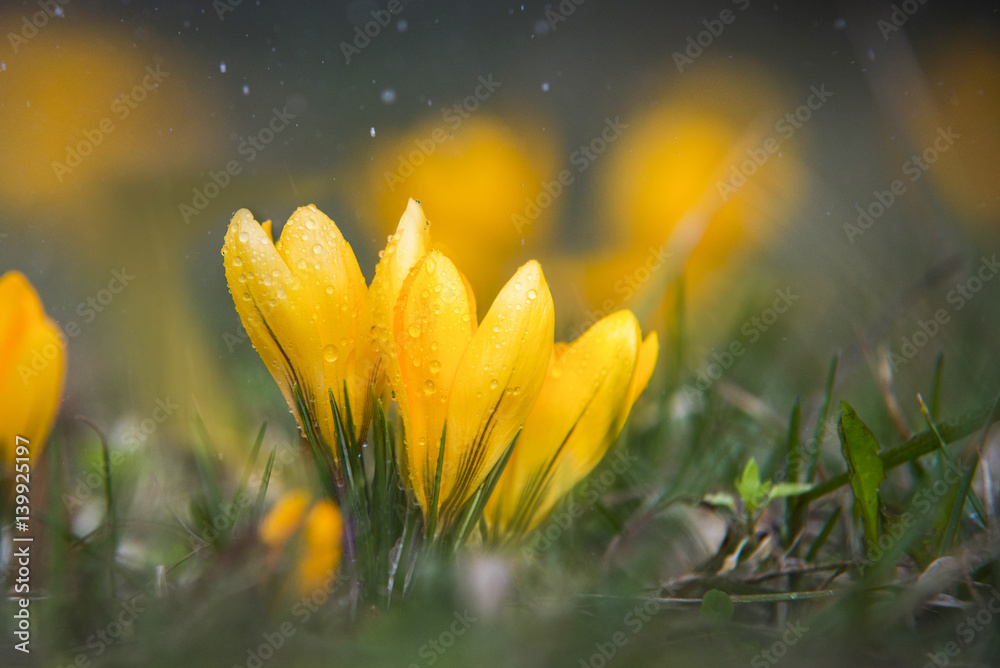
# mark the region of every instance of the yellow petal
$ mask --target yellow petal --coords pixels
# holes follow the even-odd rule
[[[318,332],[319,346],[314,353],[321,368],[323,383],[313,390],[315,397],[328,404],[327,388],[331,388],[341,410],[345,408],[343,383],[347,381],[351,410],[354,416],[356,438],[363,438],[370,419],[369,387],[374,382],[375,354],[370,342],[372,319],[367,287],[354,253],[334,222],[313,205],[298,208],[283,229],[276,249],[293,276],[298,280],[308,311],[296,316],[303,321],[311,321]]]
[[[425,510],[432,495],[442,430],[448,410],[450,391],[460,362],[473,336],[475,321],[475,306],[469,301],[466,287],[458,270],[448,258],[436,251],[431,251],[416,263],[404,282],[396,309],[394,327],[399,374],[392,384],[403,416],[406,459],[408,463],[410,487]]]
[[[320,589],[336,570],[341,559],[341,541],[343,526],[341,515],[336,505],[331,500],[322,500],[315,504],[309,513],[305,521],[303,553],[298,568],[298,591],[301,596],[308,595]]]
[[[531,529],[546,517],[556,503],[597,465],[617,438],[635,397],[647,381],[656,356],[656,337],[652,333],[646,343],[640,344],[640,329],[635,317],[629,311],[619,311],[602,319],[571,344],[554,352],[540,396],[528,418],[511,458],[486,509],[487,522],[500,533],[520,534]]]
[[[648,384],[656,364],[658,356],[658,334],[653,330],[641,344],[629,388],[627,400],[627,407],[620,419],[624,423],[628,412],[638,397]]]
[[[27,440],[29,455],[32,460],[42,451],[58,408],[65,375],[65,343],[58,325],[45,315],[41,301],[28,280],[20,272],[12,271],[0,276],[0,464],[8,462],[12,463],[18,435]]]
[[[290,408],[300,421],[300,427],[306,429],[301,420],[309,417],[299,415],[292,387],[298,384],[324,437],[333,433],[323,377],[320,337],[316,327],[310,319],[312,309],[308,302],[306,290],[290,271],[266,232],[245,208],[234,215],[225,239],[223,250],[226,277],[236,308],[251,341],[281,390]]]
[[[261,541],[272,548],[282,548],[301,525],[303,515],[308,506],[310,499],[307,493],[301,490],[294,490],[283,495],[261,521],[258,531]]]
[[[393,387],[400,386],[399,371],[395,353],[394,311],[402,285],[414,264],[430,250],[429,224],[419,203],[411,198],[394,234],[389,237],[387,244],[381,255],[369,292],[373,317],[372,335],[379,354],[376,390],[381,395],[384,379],[388,378]],[[397,439],[397,460],[403,480],[410,480],[402,439]],[[405,393],[397,395],[401,413],[406,414]]]
[[[554,315],[550,292],[538,262],[531,261],[521,267],[502,289],[474,335],[459,365],[449,399],[445,453],[441,484],[441,513],[447,523],[478,488],[522,427],[541,389],[553,346]]]

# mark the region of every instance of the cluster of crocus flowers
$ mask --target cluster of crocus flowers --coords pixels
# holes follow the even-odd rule
[[[353,444],[364,441],[375,400],[390,386],[404,427],[394,456],[400,479],[425,517],[425,531],[432,537],[447,534],[470,507],[485,505],[484,485],[511,455],[517,464],[504,478],[494,501],[493,525],[522,533],[548,512],[568,488],[592,469],[615,440],[636,397],[647,382],[656,358],[656,336],[642,342],[636,318],[626,311],[611,315],[572,345],[554,345],[554,311],[550,293],[539,263],[530,261],[518,269],[499,292],[482,321],[478,322],[475,297],[467,279],[447,256],[431,247],[428,223],[419,204],[412,199],[382,254],[370,288],[366,287],[353,254],[334,223],[312,206],[299,209],[285,227],[278,243],[272,244],[268,223],[260,226],[245,209],[234,215],[223,250],[227,277],[238,311],[253,342],[281,388],[307,437],[313,429],[330,448],[335,446],[334,409],[346,425],[354,425]],[[510,449],[520,433],[522,442]]]
[[[58,409],[64,380],[66,361],[65,348],[58,325],[46,315],[38,294],[23,274],[12,270],[0,277],[0,456],[0,463],[13,471],[16,446],[27,443],[31,459],[36,458],[44,446]]]
[[[325,499],[313,503],[308,493],[302,490],[292,490],[281,496],[267,515],[262,519],[258,531],[259,538],[267,547],[269,564],[274,567],[286,552],[294,552],[293,563],[292,589],[299,595],[308,595],[324,586],[331,580],[339,565],[341,557],[341,537],[343,530],[343,522],[338,508],[331,500]]]

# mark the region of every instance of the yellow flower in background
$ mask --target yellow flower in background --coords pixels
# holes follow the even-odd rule
[[[354,188],[364,199],[357,204],[377,224],[389,226],[411,195],[423,202],[434,225],[435,246],[462,268],[475,290],[491,294],[497,291],[512,268],[538,254],[538,244],[545,242],[562,202],[556,198],[526,225],[515,225],[513,216],[525,217],[528,204],[544,194],[543,181],[551,180],[556,169],[555,129],[539,119],[509,115],[502,120],[478,113],[453,127],[437,119],[416,125],[377,154],[367,175],[368,182]]]
[[[335,424],[327,388],[331,390],[341,412],[349,399],[356,440],[365,437],[371,417],[371,390],[379,391],[384,376],[380,371],[379,357],[371,341],[372,309],[365,281],[349,243],[344,239],[335,223],[312,205],[299,208],[288,221],[277,244],[272,243],[269,223],[259,224],[248,210],[242,209],[233,216],[223,247],[226,276],[237,310],[252,343],[276,381],[304,433],[315,423],[323,440],[332,448],[335,443]],[[309,415],[300,415],[294,393],[296,385],[302,391]]]
[[[0,277],[0,456],[0,461],[5,465],[12,465],[18,436],[27,439],[31,460],[36,459],[45,444],[58,409],[65,376],[66,356],[61,330],[53,320],[47,317],[38,295],[24,274],[11,270]]]
[[[305,491],[295,490],[283,495],[268,514],[262,520],[258,530],[261,541],[267,546],[272,567],[289,547],[289,543],[296,534],[301,534],[300,543],[296,546],[294,588],[298,595],[307,595],[325,585],[338,566],[342,555],[341,541],[343,530],[343,521],[337,505],[329,500],[321,500],[310,506],[310,497]]]
[[[600,250],[568,260],[566,285],[580,286],[590,323],[623,307],[637,308],[646,295],[662,296],[683,271],[689,308],[725,325],[727,304],[740,304],[731,291],[752,284],[747,271],[760,272],[760,267],[748,263],[782,228],[802,196],[804,170],[799,162],[797,134],[808,131],[801,123],[797,129],[783,118],[805,101],[806,89],[800,98],[771,81],[761,67],[699,63],[699,70],[675,84],[652,106],[643,100],[643,110],[625,116],[629,124],[613,147],[593,166],[598,183],[592,200],[602,244]],[[695,314],[696,327],[703,325]]]
[[[533,260],[521,267],[501,290],[478,328],[474,296],[454,264],[439,251],[431,251],[413,266],[402,287],[395,310],[394,338],[400,376],[391,379],[404,427],[406,469],[412,490],[425,515],[430,515],[443,430],[445,438],[437,514],[443,519],[438,526],[447,528],[467,500],[475,493],[521,428],[541,388],[552,347],[554,321],[551,297],[539,264]]]
[[[635,401],[648,382],[657,360],[658,340],[655,331],[642,340],[639,324],[632,312],[621,310],[603,318],[572,343],[555,345],[540,395],[525,423],[513,452],[484,511],[484,517],[493,534],[514,538],[522,536],[546,518],[558,501],[595,468],[616,440]]]

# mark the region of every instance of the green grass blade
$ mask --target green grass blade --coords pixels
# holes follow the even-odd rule
[[[832,532],[842,512],[842,506],[837,506],[834,512],[824,525],[813,544],[807,552],[804,560],[808,563],[814,562],[820,551]]]
[[[808,454],[809,459],[806,476],[807,482],[814,482],[816,470],[822,445],[825,438],[828,417],[840,356],[839,352],[833,356],[829,367],[824,395],[818,416],[811,447]]]
[[[841,440],[843,454],[848,466],[850,481],[855,501],[860,507],[869,553],[878,546],[879,530],[879,487],[886,476],[883,464],[878,456],[879,444],[874,435],[848,404],[842,402],[842,415],[837,429]]]
[[[260,484],[258,488],[256,499],[253,505],[251,516],[251,525],[256,527],[259,521],[264,504],[265,499],[276,453],[276,448],[272,448],[264,469]]]
[[[443,473],[443,461],[445,450],[447,423],[445,421],[442,431],[436,467],[435,480],[429,512],[429,518],[427,526],[427,537],[433,541],[436,534],[437,528],[439,509],[439,503],[441,480]]]

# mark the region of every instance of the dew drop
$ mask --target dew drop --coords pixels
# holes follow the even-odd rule
[[[325,291],[326,289],[326,293],[332,295],[334,292],[334,287],[331,285],[327,285]]]
[[[436,261],[432,258],[428,258],[425,264],[425,268],[428,274],[434,274],[436,270]]]
[[[304,271],[307,269],[308,265],[305,259],[299,259],[297,263],[298,270],[299,269]]]
[[[313,252],[316,254],[320,254],[324,251],[322,245],[317,243],[313,247]]]
[[[410,336],[416,338],[420,336],[420,327],[418,324],[414,323],[408,328],[408,332]]]
[[[527,296],[529,300],[533,300],[537,297],[537,293],[535,289],[530,289],[527,294]]]
[[[499,384],[497,379],[492,379],[489,384],[491,389],[495,389],[497,388]]]
[[[432,380],[427,380],[424,384],[424,391],[425,395],[432,395],[435,391],[435,386]]]
[[[441,369],[441,363],[437,360],[433,360],[429,362],[428,368],[430,372],[434,374],[439,373]]]
[[[239,256],[235,256],[233,259],[233,263],[232,261],[233,266],[237,266],[237,267],[242,265],[242,260]]]
[[[323,347],[323,355],[324,359],[328,362],[335,362],[339,357],[339,350],[335,345],[331,344]]]
[[[246,243],[249,239],[249,235],[246,231],[241,231],[238,235],[239,242],[240,241]]]

